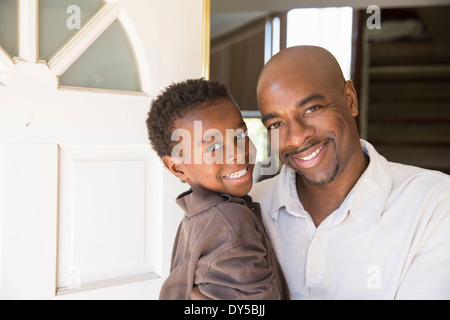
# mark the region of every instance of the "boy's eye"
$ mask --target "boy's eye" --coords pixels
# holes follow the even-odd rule
[[[236,138],[237,140],[244,139],[249,136],[248,131],[244,131],[236,135]]]
[[[210,145],[206,148],[206,152],[211,152],[216,151],[216,150],[221,148],[221,145],[217,143],[215,143]]]

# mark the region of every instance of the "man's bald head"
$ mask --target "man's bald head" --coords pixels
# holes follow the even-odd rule
[[[294,81],[299,83],[315,81],[330,88],[342,89],[345,81],[342,71],[338,62],[332,54],[324,48],[315,46],[296,46],[285,49],[281,51],[270,59],[263,69],[258,80],[257,92],[258,100],[262,91],[267,92],[271,86],[276,85],[280,80],[289,81]]]

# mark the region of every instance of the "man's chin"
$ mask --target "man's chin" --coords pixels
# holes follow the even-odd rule
[[[332,170],[328,170],[324,172],[314,173],[308,173],[302,172],[302,171],[295,168],[293,168],[297,173],[304,181],[310,185],[320,187],[325,186],[329,184],[334,181],[339,171],[339,164],[336,164]]]

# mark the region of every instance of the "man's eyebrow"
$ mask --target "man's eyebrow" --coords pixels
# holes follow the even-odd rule
[[[303,99],[296,103],[296,107],[299,108],[303,106],[311,101],[316,100],[320,100],[325,99],[325,96],[319,93],[315,93]],[[262,119],[261,118],[263,124],[264,124],[271,119],[279,116],[278,113],[274,112],[272,112],[263,116]]]
[[[304,106],[304,105],[313,100],[318,100],[325,99],[325,98],[322,94],[318,93],[314,93],[298,102],[296,105],[297,108]]]
[[[269,113],[265,115],[261,118],[262,123],[264,124],[271,119],[274,118],[278,117],[278,114],[274,112],[270,113]]]
[[[246,126],[246,124],[244,120],[236,126],[236,129],[243,128],[241,127]]]

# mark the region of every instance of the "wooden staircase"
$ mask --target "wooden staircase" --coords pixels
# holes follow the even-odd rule
[[[365,90],[363,90],[363,126],[366,139],[375,146],[379,153],[386,157],[390,161],[413,165],[444,172],[450,175],[450,43],[431,41],[403,41],[384,43],[366,43],[365,56],[368,61],[365,66]]]

